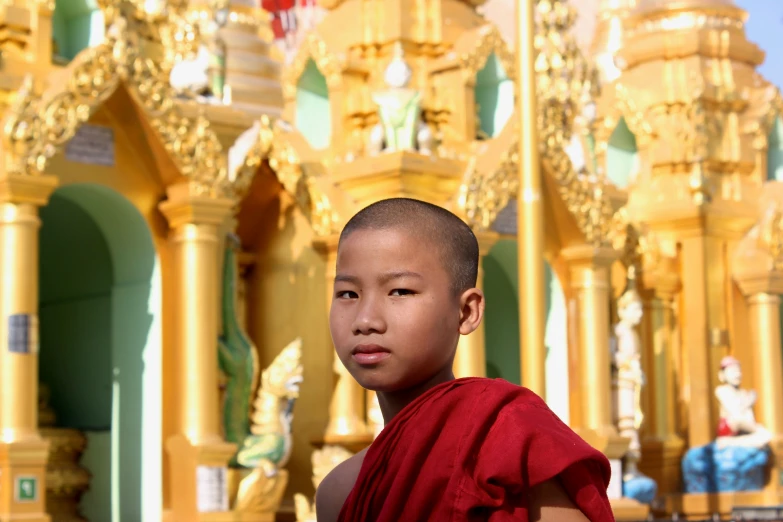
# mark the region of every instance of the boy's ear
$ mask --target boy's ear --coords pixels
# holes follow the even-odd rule
[[[468,335],[477,329],[480,323],[483,318],[485,306],[485,300],[483,292],[477,288],[472,288],[462,293],[460,297],[460,326],[459,331],[461,335]]]

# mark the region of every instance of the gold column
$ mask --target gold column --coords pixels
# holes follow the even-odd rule
[[[333,370],[337,375],[336,385],[330,402],[329,413],[329,421],[324,437],[324,443],[342,446],[350,451],[355,452],[371,444],[372,436],[365,421],[366,392],[353,378],[334,354]],[[327,314],[333,297],[334,280],[336,273],[336,261],[339,236],[336,235],[314,241],[315,248],[319,251],[326,261],[326,294]]]
[[[519,187],[517,205],[517,223],[520,327],[520,352],[522,384],[545,399],[545,323],[544,262],[542,181],[538,148],[536,84],[535,63],[536,54],[534,46],[535,28],[535,0],[517,0],[517,47],[518,51],[517,78],[519,109],[520,148],[519,155]]]
[[[747,300],[750,331],[749,348],[754,351],[752,372],[758,393],[758,400],[755,408],[758,422],[771,432],[772,440],[770,445],[774,455],[770,481],[764,493],[773,496],[779,504],[783,489],[780,478],[783,471],[783,357],[781,343],[780,312],[781,300],[779,294],[783,293],[783,273],[774,272],[770,276],[737,278],[738,283]]]
[[[172,256],[174,297],[166,300],[168,306],[176,307],[172,323],[175,342],[171,348],[174,352],[175,404],[170,406],[171,415],[177,415],[176,434],[165,441],[171,465],[170,484],[172,515],[174,520],[228,521],[232,519],[227,504],[228,495],[226,476],[228,462],[236,450],[236,446],[222,440],[219,419],[217,343],[219,310],[219,232],[232,211],[232,199],[210,197],[196,193],[187,182],[169,187],[167,200],[159,206],[170,224],[169,242]]]
[[[453,366],[455,378],[468,377],[486,377],[486,353],[484,320],[478,327],[472,334],[465,336],[461,336],[458,346]],[[483,291],[483,278],[484,274],[482,264],[483,259],[498,239],[498,234],[486,232],[476,234],[479,244],[480,256],[477,283],[477,288]]]
[[[677,433],[677,388],[675,384],[675,354],[674,337],[676,325],[674,314],[674,301],[681,287],[679,277],[673,263],[668,263],[666,272],[660,271],[653,275],[650,282],[645,277],[645,284],[654,288],[654,295],[651,305],[651,317],[647,318],[650,329],[647,341],[652,348],[651,358],[647,369],[648,393],[650,394],[649,409],[646,413],[646,429],[647,435],[642,441],[643,458],[639,464],[640,469],[656,481],[661,494],[680,492],[680,464],[685,442]]]
[[[569,264],[572,290],[577,300],[575,313],[577,318],[578,367],[580,391],[581,426],[576,426],[576,431],[590,444],[611,459],[620,459],[627,450],[629,441],[619,436],[612,422],[609,338],[610,319],[609,313],[611,289],[610,280],[610,266],[617,258],[617,253],[612,248],[594,248],[588,245],[566,248],[561,253]]]
[[[3,276],[2,295],[0,302],[0,338],[2,342],[0,349],[0,520],[21,520],[37,522],[47,522],[51,519],[45,512],[45,479],[49,444],[40,437],[38,430],[38,239],[39,225],[38,208],[46,203],[58,182],[54,176],[32,176],[6,175],[0,181],[0,203],[2,207],[2,220],[0,224],[0,272]]]

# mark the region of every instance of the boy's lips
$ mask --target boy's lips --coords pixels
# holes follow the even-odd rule
[[[382,346],[366,344],[364,345],[359,345],[354,348],[351,353],[353,359],[361,365],[371,365],[376,364],[390,356],[390,351]]]

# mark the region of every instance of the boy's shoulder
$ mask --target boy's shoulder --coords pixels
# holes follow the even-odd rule
[[[338,465],[330,472],[326,476],[317,488],[315,501],[316,507],[316,514],[318,522],[336,522],[344,504],[355,484],[362,466],[368,448],[364,449]]]

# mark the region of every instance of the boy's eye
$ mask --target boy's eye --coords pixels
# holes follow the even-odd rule
[[[355,293],[357,292],[349,291],[339,291],[334,295],[339,299],[353,299],[358,297],[359,296]]]
[[[413,295],[414,293],[413,291],[405,289],[395,289],[391,291],[390,295],[395,296],[400,296]]]

